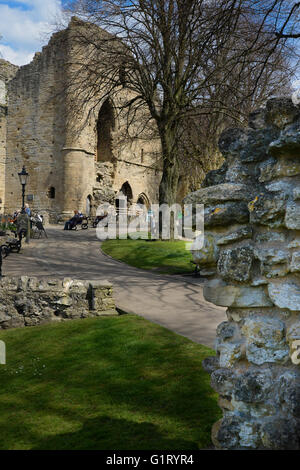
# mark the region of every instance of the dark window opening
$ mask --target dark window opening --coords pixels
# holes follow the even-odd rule
[[[147,198],[146,194],[143,193],[138,196],[137,203],[138,205],[142,205],[146,206],[147,210],[148,208],[149,210],[150,204],[148,197]]]
[[[88,195],[86,199],[86,216],[90,216],[92,208],[92,196],[90,195]]]
[[[120,207],[124,207],[124,203],[120,204],[120,199],[124,198],[124,195],[127,199],[127,204],[128,208],[132,203],[133,197],[132,189],[129,183],[127,182],[125,182],[122,186],[116,199],[116,207],[118,211]]]
[[[48,198],[53,199],[55,198],[55,189],[54,187],[50,187],[48,190],[48,194],[47,192]]]
[[[113,155],[112,152],[112,132],[115,126],[114,112],[113,107],[109,99],[107,99],[102,106],[99,112],[97,124],[97,161],[110,161]]]

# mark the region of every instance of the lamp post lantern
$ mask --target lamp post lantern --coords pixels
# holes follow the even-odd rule
[[[25,166],[23,166],[22,171],[18,173],[19,179],[22,186],[22,213],[26,212],[25,211],[25,187],[27,183],[27,179],[29,175],[26,171]]]

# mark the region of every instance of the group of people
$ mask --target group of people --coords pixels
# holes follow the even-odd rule
[[[37,214],[33,215],[31,210],[28,204],[25,204],[24,210],[15,211],[11,219],[9,219],[9,222],[14,224],[17,228],[16,232],[16,236],[20,239],[28,235],[28,229],[32,228],[32,225],[38,221],[43,223],[43,217],[41,214]]]
[[[22,210],[16,211],[14,212],[11,220],[10,221],[10,222],[15,223],[19,215],[23,213],[23,214],[25,213],[29,218],[31,222],[35,222],[37,220],[43,223],[43,215],[39,214],[38,213],[33,215],[33,214],[28,204],[25,204],[24,213]]]

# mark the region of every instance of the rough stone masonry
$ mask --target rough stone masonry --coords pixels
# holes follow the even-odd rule
[[[147,205],[157,202],[160,177],[160,140],[152,136],[152,126],[147,124],[141,133],[141,122],[149,122],[149,114],[146,109],[140,108],[135,120],[127,127],[131,120],[123,109],[124,105],[133,98],[132,91],[122,84],[114,95],[101,84],[100,91],[91,93],[92,85],[86,77],[76,83],[73,67],[79,67],[77,77],[83,74],[80,64],[84,64],[87,71],[99,56],[99,40],[106,32],[73,16],[67,28],[53,34],[48,44],[40,52],[36,53],[31,63],[18,68],[0,58],[0,211],[9,214],[20,208],[21,200],[18,174],[24,164],[29,175],[26,191],[26,199],[32,210],[43,214],[46,221],[55,223],[60,220],[68,220],[76,209],[95,217],[98,205],[108,202],[114,204],[119,193],[126,195],[130,204],[143,203]],[[92,35],[90,45],[95,41],[95,47],[86,48],[79,39]],[[83,99],[81,89],[91,90],[87,102]],[[80,102],[80,113],[74,111]]]
[[[194,258],[207,278],[203,292],[206,300],[220,306],[228,307],[227,312],[228,321],[221,323],[217,328],[216,357],[207,358],[203,365],[211,375],[211,385],[219,395],[219,405],[223,412],[223,418],[214,425],[212,435],[215,446],[222,449],[300,449],[300,362],[292,359],[299,357],[300,333],[300,107],[294,106],[290,98],[270,99],[265,108],[251,114],[248,129],[229,129],[221,135],[219,146],[225,158],[225,162],[221,169],[209,173],[201,189],[187,196],[185,203],[205,203],[205,243],[202,250],[193,252]]]
[[[66,278],[62,280],[22,276],[18,278],[10,277],[1,278],[0,283],[0,329],[16,327],[31,326],[39,325],[55,321],[61,321],[71,319],[76,319],[106,315],[117,315],[118,313],[115,308],[115,304],[112,293],[112,285],[106,281],[85,281]]]

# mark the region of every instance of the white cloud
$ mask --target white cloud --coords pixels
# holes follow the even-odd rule
[[[23,65],[28,63],[33,59],[34,53],[24,50],[15,50],[9,46],[4,45],[0,44],[0,53],[3,58],[8,61],[16,65]]]
[[[9,5],[9,1],[5,4],[3,0],[0,4],[0,33],[2,37],[0,44],[0,51],[4,59],[19,65],[23,65],[29,62],[32,58],[35,52],[41,50],[41,47],[46,44],[49,38],[50,34],[54,29],[53,25],[61,15],[61,0],[17,0]]]

